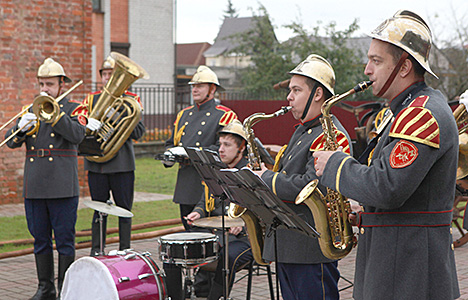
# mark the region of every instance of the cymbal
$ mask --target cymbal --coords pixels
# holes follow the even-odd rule
[[[112,203],[108,203],[97,201],[84,200],[83,203],[86,206],[97,211],[108,214],[120,217],[132,217],[135,215],[129,211],[123,208],[119,207]]]
[[[195,220],[193,223],[194,226],[210,228],[222,229],[222,216],[213,216],[215,217],[210,217],[202,218]],[[228,216],[225,216],[224,220],[225,224],[225,228],[237,227],[241,227],[244,226],[244,221],[240,218],[232,218]]]

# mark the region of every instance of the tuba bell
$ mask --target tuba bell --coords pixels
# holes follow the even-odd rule
[[[105,87],[95,106],[93,107],[89,117],[99,120],[102,124],[101,128],[95,132],[88,131],[84,141],[80,145],[79,150],[81,155],[89,155],[85,158],[93,162],[106,162],[113,158],[129,137],[141,118],[141,106],[134,98],[123,95],[126,90],[137,80],[141,78],[148,80],[149,76],[145,70],[126,56],[112,51],[110,55],[115,61],[115,67],[112,75]]]

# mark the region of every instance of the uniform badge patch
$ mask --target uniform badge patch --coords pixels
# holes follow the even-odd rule
[[[87,124],[87,118],[83,115],[79,115],[78,117],[78,121],[81,125],[86,126]]]
[[[414,144],[409,141],[405,140],[400,140],[395,146],[392,151],[390,155],[389,161],[392,168],[403,168],[410,165],[414,162],[418,155],[418,149]]]

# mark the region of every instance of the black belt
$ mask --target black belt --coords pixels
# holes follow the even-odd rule
[[[26,156],[27,157],[41,157],[60,156],[68,156],[72,157],[78,155],[77,150],[73,149],[38,149],[36,150],[28,150]]]
[[[359,227],[434,227],[451,226],[452,218],[452,209],[447,211],[428,211],[406,212],[379,212],[375,213],[363,212],[359,212]]]

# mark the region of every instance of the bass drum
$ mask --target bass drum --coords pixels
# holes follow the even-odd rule
[[[162,300],[166,299],[165,278],[161,273],[157,265],[151,257],[151,255],[147,252],[141,254],[135,251],[127,250],[123,251],[118,251],[116,255],[112,255],[91,257],[84,257],[77,260],[70,266],[66,273],[61,295],[61,299],[65,300],[114,299],[151,299]]]

